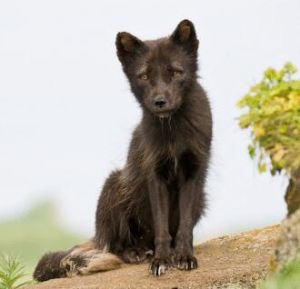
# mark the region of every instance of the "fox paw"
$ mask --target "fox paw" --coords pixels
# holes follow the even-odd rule
[[[144,248],[128,248],[123,252],[122,257],[122,259],[127,263],[140,263],[148,259],[153,256],[153,252],[152,250],[148,250]]]
[[[171,267],[171,263],[169,259],[167,258],[153,258],[153,260],[151,261],[149,269],[150,273],[156,276],[160,276],[166,273],[167,270]]]
[[[181,270],[190,270],[195,269],[198,267],[198,263],[196,258],[195,257],[191,255],[180,254],[175,256],[174,265],[176,267]]]

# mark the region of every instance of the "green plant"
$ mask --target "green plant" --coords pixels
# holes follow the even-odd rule
[[[259,172],[263,172],[270,170],[271,174],[284,173],[290,177],[289,193],[285,196],[289,204],[290,201],[289,212],[295,211],[294,204],[297,203],[296,209],[300,206],[299,178],[300,162],[300,80],[293,79],[297,70],[291,63],[287,63],[280,71],[270,68],[266,70],[261,81],[255,85],[251,87],[249,92],[237,103],[239,107],[246,110],[239,118],[239,124],[242,129],[250,128],[251,132],[251,140],[248,149],[250,157],[256,159]]]
[[[258,289],[299,289],[300,287],[300,259],[297,260],[292,262],[286,265],[283,269],[269,277],[268,279],[258,286]]]
[[[31,281],[24,281],[24,277],[27,275],[24,272],[24,267],[17,259],[10,256],[2,256],[0,259],[0,289],[16,289],[29,284],[33,282]]]

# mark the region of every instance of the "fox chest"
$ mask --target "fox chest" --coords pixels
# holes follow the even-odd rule
[[[198,167],[198,162],[196,157],[191,150],[186,150],[179,154],[161,156],[155,167],[155,171],[159,178],[163,180],[168,183],[176,182],[181,181],[186,181],[194,176],[197,171]]]

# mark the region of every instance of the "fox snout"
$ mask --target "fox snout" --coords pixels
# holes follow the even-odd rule
[[[161,118],[164,118],[168,117],[176,111],[180,105],[181,101],[182,100],[175,95],[172,97],[167,93],[165,94],[158,94],[151,98],[150,102],[148,102],[148,106],[151,111],[157,116]]]
[[[160,110],[165,109],[168,105],[167,99],[163,96],[159,95],[155,97],[153,101],[153,106],[154,104],[155,109]]]

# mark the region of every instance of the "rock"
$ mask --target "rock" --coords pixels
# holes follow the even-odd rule
[[[194,289],[241,288],[245,289],[254,288],[257,282],[265,277],[268,271],[271,257],[274,253],[279,231],[279,226],[266,227],[268,228],[254,230],[234,236],[227,236],[211,240],[195,247],[195,254],[199,262],[199,268],[191,271],[180,271],[174,268],[170,270],[164,275],[158,278],[149,274],[147,264],[133,265],[124,265],[122,269],[80,277],[57,279],[26,287],[28,289],[48,289],[52,288],[59,289],[63,288],[68,289],[140,289],[144,288],[183,289]]]
[[[296,259],[296,258],[300,258],[300,208],[294,213],[290,217],[283,221],[280,227],[279,238],[275,254],[275,266],[276,271],[280,271],[285,264],[290,262]]]

